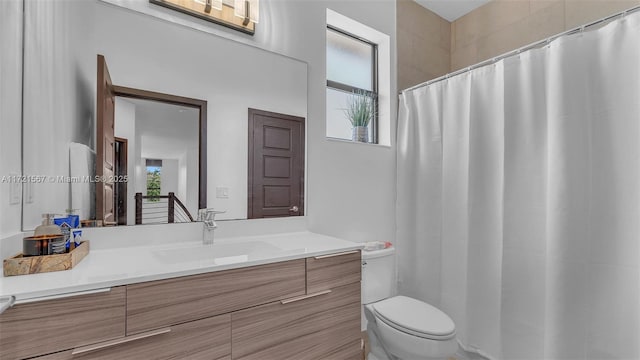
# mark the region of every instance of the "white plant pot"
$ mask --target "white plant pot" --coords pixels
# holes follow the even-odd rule
[[[368,127],[364,126],[357,126],[352,128],[352,139],[353,141],[362,142],[369,142],[368,129]]]

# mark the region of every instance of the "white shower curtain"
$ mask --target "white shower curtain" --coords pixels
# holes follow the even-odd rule
[[[398,127],[397,241],[400,292],[421,299],[441,308],[455,320],[460,344],[494,359],[640,359],[640,14],[630,14],[599,29],[559,38],[546,46],[401,94]]]

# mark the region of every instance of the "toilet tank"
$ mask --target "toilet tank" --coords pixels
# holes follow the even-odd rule
[[[395,292],[396,279],[395,272],[395,247],[371,251],[362,250],[362,300],[363,304],[369,304],[393,296]]]

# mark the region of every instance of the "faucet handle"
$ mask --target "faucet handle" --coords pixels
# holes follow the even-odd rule
[[[219,211],[212,208],[204,208],[198,210],[198,218],[208,218],[212,216],[215,217],[215,215],[219,214],[226,213],[226,211]]]
[[[226,211],[219,211],[212,208],[206,208],[202,209],[198,209],[198,221],[212,221],[215,219],[215,215],[219,214],[226,213]]]
[[[198,213],[198,221],[202,221],[205,229],[210,232],[218,227],[215,221],[215,215],[218,214],[224,213],[227,211],[219,211],[212,209],[200,209]]]

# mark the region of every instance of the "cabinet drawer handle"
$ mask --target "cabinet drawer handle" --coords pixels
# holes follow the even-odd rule
[[[329,258],[346,255],[352,254],[359,253],[359,250],[352,250],[354,251],[350,251],[344,252],[331,254],[318,256],[316,256],[313,258],[317,260]]]
[[[171,332],[171,328],[164,328],[156,330],[138,334],[122,338],[85,346],[76,348],[72,351],[72,355],[77,355],[106,348],[114,346],[123,344],[134,341],[159,335]]]
[[[327,290],[323,291],[311,294],[304,295],[287,299],[281,300],[281,304],[287,304],[307,299],[330,293],[331,293],[331,290]]]
[[[96,294],[110,292],[112,288],[102,288],[99,289],[84,291],[67,293],[56,295],[39,297],[19,300],[15,301],[16,305],[29,303],[43,301],[60,299],[84,295]]]
[[[15,296],[9,296],[0,306],[0,314],[1,314],[5,311],[13,306],[15,302]]]

